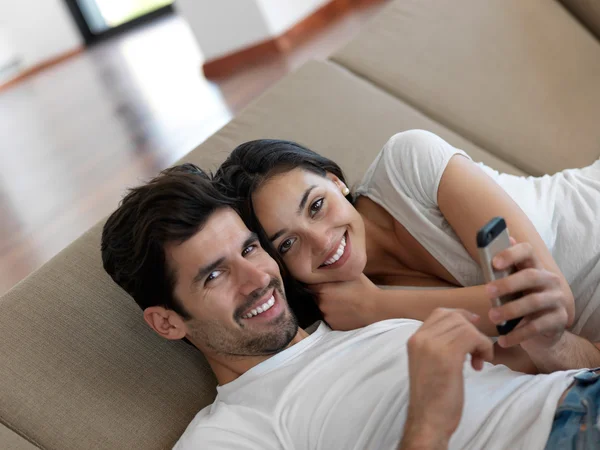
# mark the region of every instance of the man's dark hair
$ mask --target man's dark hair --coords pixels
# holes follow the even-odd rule
[[[233,202],[215,188],[212,178],[193,164],[184,164],[166,170],[147,184],[131,189],[121,202],[118,208],[109,218],[103,228],[101,244],[102,259],[104,268],[114,281],[133,297],[136,302],[143,310],[152,306],[162,306],[176,312],[185,319],[192,318],[174,294],[175,278],[173,267],[169,267],[165,253],[165,246],[170,243],[182,243],[191,237],[201,229],[213,213],[221,208],[234,206]]]
[[[236,199],[237,208],[248,227],[257,233],[262,245],[279,264],[291,305],[301,325],[305,326],[323,317],[315,302],[315,296],[306,285],[295,280],[289,273],[279,254],[273,247],[256,216],[252,202],[252,195],[267,181],[277,175],[299,168],[309,171],[324,177],[329,173],[336,175],[342,182],[347,183],[341,167],[333,161],[295,142],[275,139],[261,139],[244,143],[235,148],[225,162],[220,166],[215,175],[215,180],[220,190],[230,197]],[[351,194],[345,197],[353,203]]]

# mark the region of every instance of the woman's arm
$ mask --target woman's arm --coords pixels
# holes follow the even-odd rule
[[[568,316],[568,326],[572,324],[574,317],[574,302],[572,293],[567,282],[544,242],[527,216],[503,189],[474,163],[466,158],[458,155],[451,158],[442,176],[438,190],[438,206],[448,222],[474,260],[479,261],[475,237],[478,230],[494,217],[500,216],[504,218],[512,236],[519,242],[528,242],[544,268],[559,277],[565,306]],[[469,292],[463,301],[470,303],[475,302],[478,295],[476,289],[473,293]],[[483,307],[488,307],[490,302],[484,302]]]
[[[566,367],[577,368],[598,360],[598,353],[593,345],[568,338],[566,330],[567,318],[559,277],[543,267],[533,251],[532,246],[526,243],[516,244],[513,239],[513,246],[500,254],[507,265],[514,265],[519,269],[516,273],[487,285],[467,288],[439,290],[383,290],[374,285],[364,274],[357,279],[347,282],[327,283],[310,287],[317,293],[317,301],[326,321],[335,329],[353,329],[381,320],[395,318],[421,319],[439,306],[459,309],[465,306],[484,319],[478,321],[479,328],[488,334],[496,334],[492,324],[498,324],[505,320],[523,317],[518,327],[507,335],[499,338],[495,361],[522,372],[535,373],[539,370],[557,369],[556,359],[562,359]],[[484,305],[492,298],[519,292],[527,292],[523,297],[480,314],[478,309],[488,310]],[[558,355],[557,349],[568,340],[568,347],[574,354],[586,356],[576,360]],[[477,295],[482,289],[487,301]]]
[[[489,296],[485,285],[462,288],[438,289],[395,289],[387,290],[378,288],[363,274],[358,279],[346,282],[328,283],[309,286],[317,295],[317,301],[326,321],[335,329],[346,330],[358,328],[382,320],[394,318],[407,318],[424,321],[437,307],[464,309],[477,314],[482,318],[477,322],[478,329],[489,336],[496,336],[498,333],[494,324],[488,316],[491,305]]]

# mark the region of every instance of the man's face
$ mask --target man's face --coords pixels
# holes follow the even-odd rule
[[[187,336],[201,351],[234,356],[257,356],[273,354],[285,348],[295,336],[298,330],[298,324],[286,301],[278,265],[261,247],[255,234],[248,230],[236,212],[229,208],[224,208],[214,213],[200,231],[182,244],[171,244],[165,248],[168,265],[173,270],[176,281],[174,292],[192,318],[185,322]]]

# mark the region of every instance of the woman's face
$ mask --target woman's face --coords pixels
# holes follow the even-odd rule
[[[365,233],[363,219],[341,192],[345,186],[335,175],[329,174],[325,177],[300,168],[274,176],[267,181],[253,194],[252,199],[256,215],[276,250],[281,256],[292,276],[298,280],[307,284],[351,280],[357,278],[362,272],[366,264]]]

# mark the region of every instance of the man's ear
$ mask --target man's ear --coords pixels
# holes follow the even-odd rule
[[[158,334],[163,337],[170,340],[176,340],[183,339],[186,335],[186,327],[183,319],[174,311],[158,306],[153,306],[145,309],[143,313],[144,319],[149,326]]]

